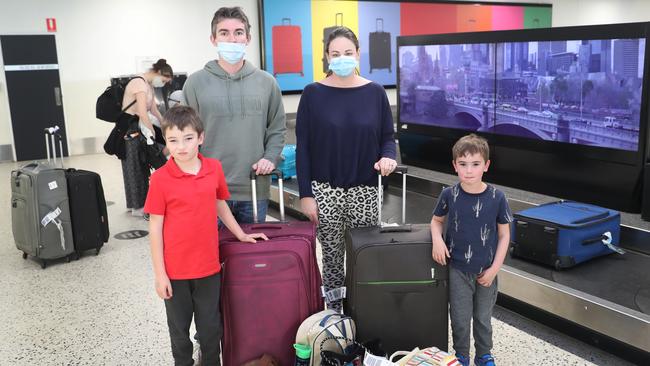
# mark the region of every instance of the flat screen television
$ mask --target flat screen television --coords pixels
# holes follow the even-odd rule
[[[462,136],[473,131],[487,138],[501,162],[495,160],[490,177],[496,182],[542,193],[597,203],[629,211],[638,211],[640,207],[641,173],[646,159],[648,58],[646,54],[646,38],[650,23],[626,24],[404,37],[399,37],[397,42],[398,88],[398,129],[404,162],[450,172],[451,154],[443,152]]]

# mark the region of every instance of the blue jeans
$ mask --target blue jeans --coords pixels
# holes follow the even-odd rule
[[[253,217],[253,205],[252,201],[237,201],[227,200],[226,202],[232,213],[234,217],[239,224],[246,224],[254,222]],[[258,222],[265,222],[268,205],[269,200],[258,200],[257,203]],[[224,226],[220,219],[218,224],[219,230]]]

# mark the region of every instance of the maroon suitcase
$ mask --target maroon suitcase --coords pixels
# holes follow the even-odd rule
[[[280,365],[293,365],[295,351],[292,346],[299,326],[310,315],[324,309],[321,293],[321,277],[317,262],[315,248],[316,228],[312,222],[284,222],[284,206],[281,198],[281,223],[242,224],[244,232],[264,232],[270,240],[252,244],[239,242],[226,227],[220,231],[220,254],[222,265],[221,311],[223,318],[223,366],[239,366],[266,353],[278,358]],[[282,193],[282,180],[278,179],[279,188]],[[252,178],[254,193],[256,187]],[[253,202],[257,202],[254,194]]]
[[[282,18],[282,25],[272,26],[272,41],[273,63],[273,75],[282,74],[298,73],[304,77],[303,68],[302,48],[301,37],[301,31],[299,26],[291,25],[289,18]]]

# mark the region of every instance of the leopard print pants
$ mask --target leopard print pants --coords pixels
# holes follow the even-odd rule
[[[317,232],[317,236],[321,244],[323,267],[323,285],[326,292],[344,286],[345,275],[344,262],[345,251],[344,234],[346,229],[359,227],[376,225],[378,220],[378,211],[377,202],[378,188],[369,186],[358,186],[347,189],[330,187],[329,183],[320,183],[312,180],[312,190],[318,206],[318,216],[319,224]],[[339,300],[327,304],[328,308],[340,311],[343,303]]]

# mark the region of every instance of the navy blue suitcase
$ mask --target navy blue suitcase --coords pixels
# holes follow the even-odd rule
[[[620,214],[616,211],[593,205],[569,201],[558,201],[523,210],[514,214],[515,221],[513,227],[511,254],[516,257],[521,257],[554,266],[556,269],[567,268],[594,258],[614,252],[623,252],[618,248],[620,233]]]

